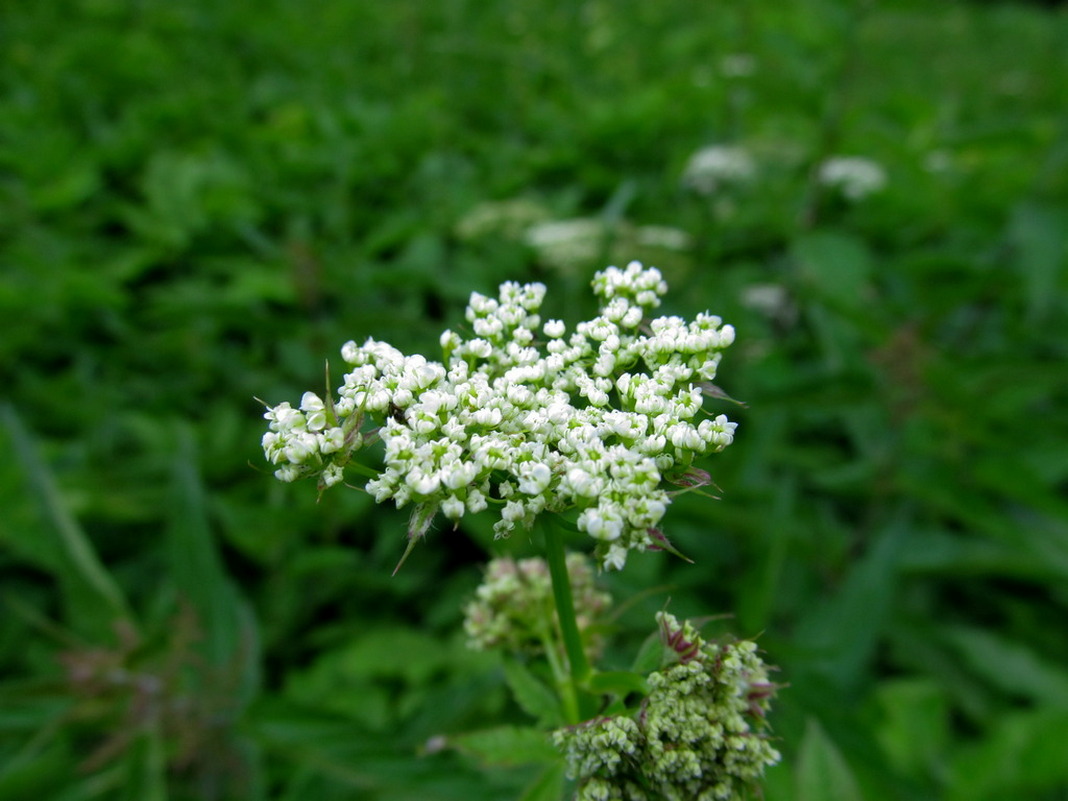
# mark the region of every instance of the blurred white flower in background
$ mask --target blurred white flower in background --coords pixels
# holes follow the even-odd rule
[[[682,180],[684,185],[703,195],[711,195],[725,186],[744,184],[752,180],[756,172],[754,160],[745,149],[737,146],[712,145],[699,150],[691,156],[683,171]]]
[[[648,225],[637,227],[634,231],[634,235],[637,245],[641,246],[659,248],[681,252],[689,250],[693,243],[693,238],[689,233],[681,229],[665,226]]]
[[[524,234],[525,243],[536,251],[539,257],[547,266],[565,270],[598,261],[606,246],[610,230],[604,222],[595,218],[576,218],[542,222],[529,227]]]
[[[724,77],[733,78],[739,78],[748,77],[754,74],[757,66],[755,57],[750,54],[744,53],[735,53],[724,56],[720,62],[720,72]]]
[[[924,160],[924,167],[927,172],[935,174],[950,173],[954,167],[954,161],[952,156],[947,150],[933,150],[927,154]]]
[[[550,211],[535,201],[524,198],[514,198],[505,200],[484,202],[475,206],[457,222],[455,229],[457,236],[464,240],[471,240],[493,235],[497,235],[513,239],[518,238],[531,226],[544,221],[550,217]]]
[[[767,283],[749,285],[744,289],[740,298],[742,305],[757,311],[769,319],[784,324],[791,324],[796,320],[797,310],[787,288],[781,284]]]
[[[862,157],[835,156],[827,159],[819,166],[818,179],[823,186],[836,190],[849,200],[857,201],[883,189],[887,181],[885,170],[875,161]]]
[[[690,251],[693,247],[693,237],[684,229],[663,225],[639,225],[627,219],[610,220],[595,216],[554,219],[549,208],[538,201],[523,198],[478,203],[459,219],[454,228],[456,236],[467,243],[494,237],[522,243],[534,251],[538,260],[543,266],[562,272],[586,270],[603,261],[629,261],[631,256],[637,256],[639,261],[656,261],[666,266],[671,274],[680,275],[688,271]]]

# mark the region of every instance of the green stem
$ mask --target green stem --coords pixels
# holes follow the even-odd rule
[[[581,690],[590,675],[591,669],[583,646],[576,619],[562,535],[559,529],[551,524],[543,525],[545,537],[546,556],[549,567],[558,622],[569,665],[571,684],[567,705],[569,715],[575,718],[571,723],[579,723]]]
[[[559,643],[551,629],[552,623],[551,619],[547,619],[547,626],[539,635],[539,639],[545,652],[553,677],[555,687],[561,702],[566,722],[573,725],[581,720],[578,699],[568,673],[559,653]]]

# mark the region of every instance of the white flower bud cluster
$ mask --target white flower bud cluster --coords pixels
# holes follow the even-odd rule
[[[516,559],[502,557],[490,561],[474,598],[464,608],[464,628],[470,647],[480,651],[497,648],[528,655],[542,652],[552,637],[546,628],[546,621],[553,619],[555,607],[549,568],[544,558]],[[587,557],[579,553],[569,553],[565,559],[576,612],[576,622],[585,646],[588,658],[593,659],[600,650],[601,640],[595,627],[611,602],[611,596],[596,587],[594,572]]]
[[[376,432],[385,446],[384,469],[365,486],[378,502],[392,499],[398,507],[415,504],[421,528],[437,510],[453,521],[493,504],[500,512],[494,528],[498,537],[531,525],[539,514],[577,509],[577,526],[598,541],[597,554],[603,566],[621,569],[630,550],[659,546],[652,534],[671,499],[663,480],[686,472],[696,456],[721,450],[732,442],[736,423],[704,414],[702,383],[714,378],[724,348],[734,340],[734,329],[715,316],[700,313],[692,323],[675,316],[643,321],[668,288],[658,270],[633,262],[624,269],[611,267],[595,275],[592,287],[601,301],[599,315],[578,324],[570,335],[560,320],[542,321],[539,313],[546,289],[540,284],[503,283],[496,299],[473,293],[465,315],[473,336],[465,339],[451,330],[442,333],[443,363],[403,354],[384,342],[346,343],[341,354],[350,367],[336,401],[326,402],[307,392],[297,410],[284,403],[267,411],[270,426],[262,444],[281,481],[319,474],[321,488],[341,481],[341,470],[372,435],[359,433],[365,417],[380,425]]]
[[[672,615],[662,612],[657,615],[665,643],[679,661],[648,676],[649,693],[634,716],[618,715],[555,731],[554,741],[567,757],[570,777],[579,781],[578,799],[637,799],[641,801],[741,800],[751,796],[766,768],[781,759],[763,732],[764,718],[777,687],[768,680],[768,670],[752,641],[717,643],[704,641],[688,623],[680,624]]]

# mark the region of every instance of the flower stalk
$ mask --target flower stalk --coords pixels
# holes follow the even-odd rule
[[[591,669],[578,627],[566,560],[562,533],[557,526],[547,522],[543,527],[546,557],[550,572],[557,621],[567,657],[570,681],[568,687],[562,688],[564,707],[570,724],[581,721],[583,689],[591,673]]]

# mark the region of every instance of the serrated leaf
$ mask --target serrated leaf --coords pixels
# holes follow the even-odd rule
[[[801,744],[796,773],[796,801],[864,801],[855,778],[847,762],[816,720],[810,717],[806,725],[804,737]]]
[[[562,725],[564,718],[560,700],[556,693],[529,670],[527,666],[515,659],[505,658],[504,663],[505,676],[508,685],[520,707],[537,721],[538,726],[544,728]]]
[[[533,728],[522,728],[510,726],[504,726],[455,736],[449,738],[449,744],[464,753],[477,759],[484,764],[495,766],[515,766],[527,764],[554,763],[560,760],[561,756],[552,743],[547,733]]]

